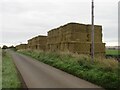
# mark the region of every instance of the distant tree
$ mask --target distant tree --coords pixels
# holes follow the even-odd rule
[[[7,49],[9,48],[5,45],[3,45],[2,49]]]
[[[9,47],[10,49],[15,48],[13,45]]]
[[[13,45],[8,48],[10,49],[16,51],[16,49]]]

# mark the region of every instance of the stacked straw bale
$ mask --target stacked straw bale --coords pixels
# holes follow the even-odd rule
[[[37,50],[41,50],[45,51],[46,50],[47,36],[40,36],[42,35],[35,37],[29,40],[28,41],[28,49]]]
[[[81,54],[89,54],[90,56],[91,52],[91,31],[92,33],[91,27],[92,29],[91,25],[82,24],[76,23],[68,23],[68,24],[61,26],[57,28],[53,29],[49,31],[48,32],[48,36],[42,36],[40,35],[31,39],[28,40],[28,45],[20,45],[16,46],[16,48],[21,49],[26,49],[26,48],[34,50],[52,51],[55,52],[69,52]],[[95,25],[95,32],[94,30],[95,38],[95,55],[100,56],[105,56],[105,43],[102,43],[102,26],[98,25]]]
[[[23,50],[27,49],[27,44],[19,44],[21,45],[17,45],[16,48],[18,50]]]
[[[55,29],[53,29],[48,32],[47,43],[47,48],[48,46],[47,50],[52,51],[57,51],[68,52],[68,51],[70,52],[82,54],[91,54],[91,25],[88,25],[76,23],[69,23],[63,26],[61,26]],[[95,35],[95,54],[100,55],[104,55],[105,53],[105,45],[106,44],[102,43],[102,26],[96,25],[95,26],[95,33],[94,31]]]
[[[94,29],[95,39],[94,37],[95,41],[96,42],[101,42],[102,44],[102,26],[96,25],[95,26],[95,31]],[[92,32],[91,29],[92,28],[91,25],[87,25],[87,29],[88,37],[88,41],[91,42],[91,35],[92,37],[91,32]]]

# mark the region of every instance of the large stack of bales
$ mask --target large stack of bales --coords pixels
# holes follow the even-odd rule
[[[33,39],[34,38],[28,40],[28,49],[34,49],[33,46]]]
[[[42,36],[40,35],[29,40],[28,41],[28,45],[27,45],[22,44],[15,47],[18,49],[24,49],[41,50],[46,51],[63,52],[69,52],[81,54],[89,54],[90,56],[91,52],[91,35],[92,37],[91,32],[92,32],[91,29],[91,25],[88,25],[76,23],[69,23],[63,26],[61,26],[58,28],[53,29],[48,32],[48,36]],[[105,43],[102,43],[102,26],[98,25],[95,25],[95,31],[94,29],[95,39],[95,55],[102,56],[106,55],[105,54]]]
[[[47,36],[43,36],[39,35],[39,36],[33,38],[29,40],[28,41],[28,49],[37,50],[41,50],[45,51],[46,47],[47,40]]]
[[[91,52],[91,25],[80,24],[76,23],[69,23],[65,25],[58,28],[52,30],[48,32],[47,45],[48,47],[46,48],[50,51],[57,51],[68,52],[68,51],[70,52],[82,54],[90,54]],[[105,53],[105,45],[106,44],[102,43],[102,26],[95,25],[95,33],[94,31],[95,35],[95,54],[97,54],[104,55]]]
[[[18,50],[23,50],[27,49],[27,44],[19,44],[21,45],[17,45],[16,48]]]

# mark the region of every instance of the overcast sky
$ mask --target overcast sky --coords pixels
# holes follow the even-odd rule
[[[5,44],[9,46],[12,45],[16,45],[22,43],[27,43],[27,40],[35,36],[40,35],[47,35],[47,32],[52,29],[68,23],[70,22],[74,22],[86,24],[90,24],[91,22],[91,0],[0,0],[0,35],[2,40],[0,40],[0,45],[1,45]],[[102,25],[103,29],[103,42],[106,43],[107,46],[110,46],[117,45],[118,41],[118,1],[120,0],[95,0],[95,24]]]

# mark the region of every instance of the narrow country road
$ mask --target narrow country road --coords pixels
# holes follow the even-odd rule
[[[72,75],[66,73],[62,71],[45,64],[27,56],[19,54],[15,52],[11,51],[8,52],[12,55],[12,57],[14,62],[22,76],[28,88],[101,88],[99,87],[98,86],[84,80],[78,78]]]

